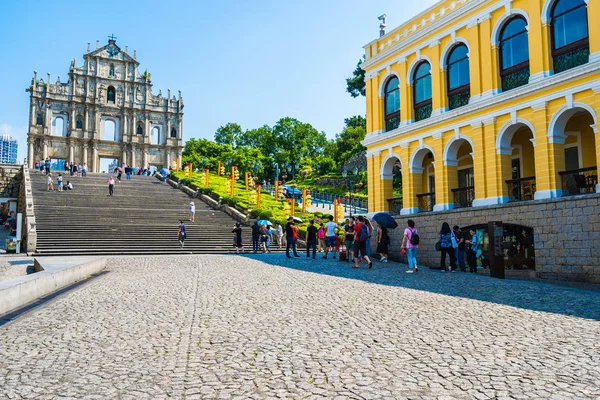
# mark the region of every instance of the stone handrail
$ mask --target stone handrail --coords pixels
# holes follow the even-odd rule
[[[25,164],[23,167],[23,179],[22,188],[24,195],[25,206],[24,217],[25,222],[26,250],[30,254],[36,252],[37,235],[36,222],[33,197],[30,174],[28,166]]]

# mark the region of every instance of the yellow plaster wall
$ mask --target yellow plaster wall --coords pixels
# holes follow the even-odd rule
[[[403,153],[403,195],[405,208],[416,208],[416,194],[427,191],[427,174],[425,168],[422,174],[408,174],[408,159],[423,143],[434,148],[435,157],[436,203],[452,203],[451,189],[457,186],[456,167],[445,166],[442,157],[444,146],[455,136],[454,127],[459,126],[461,134],[469,136],[473,142],[473,166],[475,170],[475,199],[500,198],[508,196],[505,180],[511,178],[511,155],[497,155],[496,142],[500,130],[515,119],[523,120],[533,127],[535,147],[530,140],[531,136],[520,131],[513,138],[511,145],[522,145],[522,177],[536,175],[537,190],[558,190],[561,184],[558,172],[564,171],[564,144],[549,141],[548,128],[553,116],[564,108],[568,101],[587,104],[600,114],[600,93],[596,93],[600,79],[600,68],[585,75],[561,81],[542,89],[528,91],[504,101],[496,101],[500,85],[498,49],[491,46],[490,40],[494,27],[506,14],[507,8],[503,6],[486,15],[480,12],[501,0],[484,2],[480,7],[394,52],[369,66],[366,73],[379,72],[367,82],[367,110],[368,132],[376,132],[383,129],[383,99],[379,98],[379,83],[387,77],[387,66],[400,76],[401,127],[370,147],[369,151],[404,144],[395,151]],[[430,120],[421,121],[410,130],[414,119],[413,88],[407,80],[408,69],[414,67],[418,55],[431,61],[432,73],[432,110],[447,109],[446,71],[439,62],[443,51],[453,44],[452,36],[467,40],[469,45],[470,80],[471,96],[475,98],[481,94],[492,96],[471,112],[452,111],[455,117],[446,120],[434,117]],[[541,23],[540,17],[544,0],[513,0],[510,8],[524,10],[529,16],[528,33],[531,75],[552,70],[550,27]],[[582,122],[574,128],[581,131],[582,159],[584,166],[596,165],[600,155],[600,141],[588,122]],[[592,21],[593,13],[600,9],[600,0],[590,0],[588,6],[590,49],[591,54],[600,52],[600,24]],[[421,20],[420,15],[374,42],[378,49],[371,56],[387,51],[387,42]],[[385,205],[380,196],[387,196],[389,191],[380,184],[373,184],[374,210]],[[449,6],[453,1],[443,1],[433,6],[432,10]],[[568,93],[575,86],[583,88],[574,93],[571,99],[560,93]],[[377,173],[371,176],[379,180],[380,158],[371,167],[377,167]],[[476,15],[480,16],[478,23],[465,24]],[[423,26],[409,33],[409,37],[421,31]],[[468,161],[463,159],[458,166],[464,166]],[[459,158],[467,151],[460,148]],[[450,34],[455,25],[454,35]]]

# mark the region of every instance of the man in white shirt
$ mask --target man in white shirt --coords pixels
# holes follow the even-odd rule
[[[333,258],[336,259],[336,238],[337,234],[338,226],[333,220],[333,216],[330,215],[328,218],[330,220],[325,224],[326,236],[326,244],[325,255],[321,258],[327,259],[327,256],[330,250],[333,252]]]

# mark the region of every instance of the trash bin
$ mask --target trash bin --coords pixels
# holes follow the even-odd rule
[[[17,238],[13,236],[9,236],[7,237],[6,238],[6,253],[16,253],[17,242]]]

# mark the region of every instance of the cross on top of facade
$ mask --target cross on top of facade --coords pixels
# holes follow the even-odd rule
[[[113,35],[115,34],[111,34],[108,38],[110,39],[108,40],[114,41],[118,38]]]

